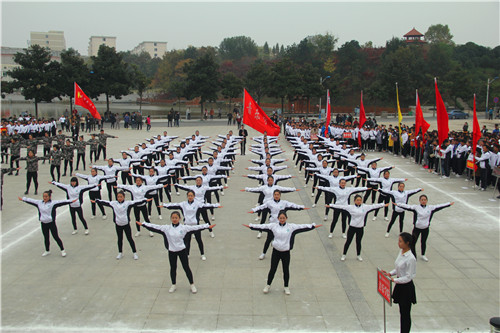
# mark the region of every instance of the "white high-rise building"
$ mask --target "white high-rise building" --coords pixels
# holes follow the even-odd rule
[[[131,52],[133,54],[139,54],[143,52],[146,52],[150,54],[151,58],[162,58],[163,56],[167,51],[167,42],[149,41],[144,41],[134,48]]]
[[[34,32],[32,31],[30,34],[30,45],[38,45],[42,47],[46,47],[53,51],[62,51],[66,48],[66,44],[63,31]]]
[[[97,56],[100,45],[105,45],[109,47],[112,47],[116,49],[116,37],[106,36],[91,36],[89,42],[88,52],[88,56]]]

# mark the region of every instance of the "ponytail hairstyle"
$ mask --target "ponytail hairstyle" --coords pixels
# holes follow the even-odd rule
[[[53,190],[47,190],[49,191],[44,191],[43,193],[48,195],[49,197],[49,201],[51,199],[52,191]]]
[[[427,195],[423,194],[421,196],[420,194],[419,200],[423,197],[425,197],[428,201],[428,199]]]
[[[187,190],[187,194],[188,196],[190,192],[191,193],[195,196],[195,192],[193,190],[189,190],[188,192]]]
[[[76,186],[80,185],[79,184],[78,178],[76,177],[72,177],[70,180],[70,184],[72,182],[76,182]]]
[[[117,192],[117,196],[120,194],[124,196],[125,196],[125,192],[122,190],[121,190]]]
[[[358,194],[356,196],[355,194],[354,201],[358,198],[358,197],[362,199],[362,196]]]
[[[413,236],[409,233],[407,232],[403,232],[398,236],[400,236],[405,244],[411,244],[413,240]]]

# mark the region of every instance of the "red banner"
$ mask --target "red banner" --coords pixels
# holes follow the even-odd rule
[[[438,137],[439,145],[441,145],[445,139],[447,139],[449,135],[449,129],[448,122],[449,120],[447,111],[437,86],[437,79],[435,79],[435,93],[436,99],[437,117],[438,133]]]
[[[392,282],[379,268],[377,271],[377,291],[384,299],[386,301],[391,305],[392,305]]]
[[[243,119],[243,123],[260,132],[261,133],[267,132],[267,135],[272,136],[279,136],[280,132],[280,127],[272,121],[262,109],[249,94],[245,88],[244,93],[244,100],[243,102],[244,106]]]
[[[476,151],[477,144],[481,137],[481,135],[480,126],[477,118],[476,107],[476,96],[474,93],[473,117],[474,115],[473,122],[473,133],[472,138],[473,136],[472,147],[472,152],[474,157],[474,161],[475,161]]]
[[[361,129],[366,121],[365,108],[364,110],[363,99],[363,93],[361,90],[360,112],[359,115],[359,126],[358,124],[359,129]],[[358,133],[358,144],[361,149],[361,135],[362,134]]]
[[[352,132],[344,132],[342,136],[344,138],[351,139],[352,137]]]
[[[78,105],[83,107],[89,111],[91,113],[92,117],[98,120],[101,120],[101,117],[94,104],[86,95],[76,82],[75,81],[74,88],[74,99],[75,105]]]
[[[425,120],[423,116],[423,111],[422,111],[419,99],[418,92],[416,92],[416,108],[415,129],[415,134],[418,135],[420,128],[422,131],[422,139],[430,126]]]

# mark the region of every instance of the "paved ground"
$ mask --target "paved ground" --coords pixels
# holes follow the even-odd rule
[[[387,222],[380,218],[374,222],[369,219],[363,242],[363,262],[356,261],[352,245],[346,262],[339,261],[344,242],[337,229],[334,239],[328,239],[327,227],[298,235],[292,252],[290,296],[283,295],[280,267],[268,296],[262,293],[270,263],[269,258],[258,260],[264,241],[256,239],[256,233],[240,226],[253,221],[253,216],[246,213],[256,202],[257,195],[238,191],[246,186],[255,186],[255,182],[242,177],[252,155],[237,157],[236,170],[220,203],[225,207],[216,212],[216,236],[213,240],[204,234],[207,261],[201,262],[195,242],[190,260],[199,294],[192,295],[182,269],[178,270],[178,291],[169,295],[168,257],[158,234],[151,238],[144,233],[136,239],[140,259],[135,262],[125,241],[123,260],[116,261],[116,238],[112,220],[91,219],[89,203],[84,203],[84,210],[91,232],[87,237],[81,232],[73,236],[67,207],[59,209],[57,218],[60,235],[69,254],[65,259],[60,256],[56,246],[52,244],[53,255],[42,258],[43,242],[35,208],[17,201],[24,191],[25,171],[19,176],[6,176],[4,186],[4,210],[2,216],[2,332],[69,332],[262,331],[379,331],[383,330],[382,299],[376,292],[376,267],[391,269],[397,253],[397,233],[393,230],[390,238],[383,238]],[[439,179],[408,160],[383,154],[382,165],[396,165],[391,176],[409,178],[407,188],[423,187],[432,204],[455,200],[454,206],[436,214],[433,220],[428,245],[429,263],[418,261],[416,283],[418,304],[413,307],[413,331],[461,331],[468,327],[472,331],[487,332],[489,318],[499,314],[499,203],[492,199],[493,191],[475,192],[463,178]],[[110,156],[117,156],[116,151],[126,148],[148,136],[145,132],[122,130],[109,132],[121,138],[108,140]],[[301,188],[300,192],[284,195],[285,199],[311,207],[310,185],[304,189],[303,177],[292,167],[289,172],[299,177],[282,184]],[[322,223],[323,209],[320,204],[316,209],[290,213],[289,221],[299,223]],[[63,192],[48,184],[48,165],[40,165],[40,190],[55,189],[54,198],[63,198]],[[399,331],[399,315],[397,305],[387,309],[388,331]],[[213,136],[227,131],[228,127],[216,122],[217,126],[203,126],[200,133]],[[198,121],[191,126],[172,129],[169,133],[183,137],[192,134],[198,125]],[[285,157],[292,158],[290,145],[282,138],[279,142],[286,151]],[[405,230],[411,231],[411,213],[405,222]],[[184,196],[174,196],[174,201],[184,200]],[[153,211],[153,222],[161,223],[157,217]],[[156,127],[151,134],[161,131]]]

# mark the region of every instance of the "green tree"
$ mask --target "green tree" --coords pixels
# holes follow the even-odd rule
[[[132,87],[131,74],[134,72],[129,69],[128,64],[123,61],[121,55],[116,52],[115,48],[109,47],[105,45],[101,45],[98,51],[98,55],[91,57],[92,63],[92,73],[91,77],[92,81],[92,85],[95,89],[93,91],[93,95],[105,94],[106,98],[107,107],[106,111],[109,112],[109,97],[112,96],[117,99],[121,99],[121,97],[130,93],[130,88]]]
[[[55,61],[51,61],[51,55],[49,50],[33,44],[30,48],[26,49],[24,53],[20,52],[16,53],[13,61],[21,66],[16,68],[6,73],[14,80],[10,82],[2,82],[2,93],[9,93],[19,89],[26,100],[34,99],[35,108],[35,115],[38,119],[38,102],[50,102],[55,98],[60,98],[61,94],[58,83],[61,77],[61,67],[59,63]]]
[[[74,85],[75,81],[82,89],[87,90],[85,89],[89,84],[89,69],[78,52],[72,48],[69,48],[61,53],[61,79],[59,83],[60,91],[65,95],[69,97],[70,110],[73,110]]]
[[[268,41],[266,41],[263,47],[263,53],[265,58],[269,58],[270,54],[270,51],[269,46],[267,42]]]
[[[150,84],[152,80],[148,77],[142,72],[140,70],[137,65],[132,65],[131,67],[133,71],[133,87],[136,89],[139,96],[139,110],[142,111],[142,102],[144,93],[147,88]]]
[[[260,100],[267,90],[269,77],[269,67],[265,62],[261,60],[256,60],[252,65],[248,71],[245,78],[244,82],[247,89],[252,96],[256,96],[257,103],[260,103]]]
[[[192,99],[196,97],[200,97],[200,104],[202,115],[203,113],[203,106],[206,101],[212,101],[217,99],[217,92],[219,89],[219,78],[218,65],[210,54],[206,54],[195,60],[185,64],[183,70],[186,75],[186,81],[184,95],[188,99]]]
[[[219,54],[222,60],[238,60],[244,57],[257,57],[258,53],[258,48],[256,44],[250,37],[242,36],[235,37],[226,38],[220,43],[219,48]]]
[[[307,102],[307,113],[309,113],[309,102],[312,97],[318,97],[323,94],[323,89],[319,82],[320,74],[316,68],[311,65],[312,64],[307,63],[302,66],[300,70],[300,74],[301,78],[299,82],[301,86],[302,96],[306,98]]]
[[[453,36],[450,31],[448,25],[436,24],[437,25],[432,25],[430,26],[425,34],[425,37],[426,41],[432,44],[436,43],[455,44],[452,40]]]
[[[276,62],[270,70],[268,91],[268,95],[271,97],[280,98],[282,107],[284,111],[284,100],[286,97],[290,101],[297,96],[301,94],[300,81],[300,75],[294,63],[290,59],[285,57],[280,60],[281,61]]]
[[[231,110],[231,100],[241,95],[243,90],[242,80],[237,77],[233,73],[229,72],[224,75],[221,80],[221,85],[222,89],[221,92],[224,97],[229,99],[229,110]]]

